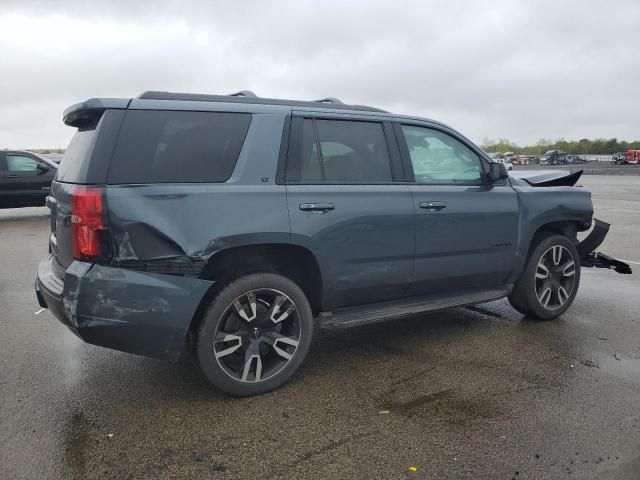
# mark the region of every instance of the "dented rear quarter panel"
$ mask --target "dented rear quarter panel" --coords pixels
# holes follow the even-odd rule
[[[277,111],[254,113],[250,127],[232,177],[226,183],[209,183],[122,185],[108,185],[105,190],[109,213],[109,226],[112,237],[113,265],[163,273],[198,276],[211,256],[224,249],[260,243],[287,243],[291,240],[285,186],[274,183],[286,110],[282,108]]]

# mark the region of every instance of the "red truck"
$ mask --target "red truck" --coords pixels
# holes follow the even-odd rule
[[[640,164],[640,150],[628,150],[626,154],[625,159],[626,163],[633,164]]]

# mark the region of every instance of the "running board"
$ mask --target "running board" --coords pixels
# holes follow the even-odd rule
[[[321,312],[319,316],[322,328],[346,328],[385,321],[422,313],[431,312],[456,307],[467,306],[496,300],[506,296],[512,291],[512,284],[507,288],[498,290],[484,291],[470,294],[444,297],[440,296],[430,296],[418,298],[412,298],[389,302],[382,302],[365,306],[351,307],[331,312]]]

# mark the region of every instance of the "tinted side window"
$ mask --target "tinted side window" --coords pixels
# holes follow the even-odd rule
[[[95,144],[98,131],[96,127],[81,128],[75,133],[65,152],[57,173],[57,178],[59,181],[82,182],[86,179],[91,153]]]
[[[243,144],[252,116],[245,113],[158,111],[131,110],[126,114],[111,163],[108,179],[108,183],[224,182],[231,176]]]
[[[20,155],[7,154],[6,157],[7,169],[9,172],[22,173],[37,173],[37,162],[32,158]]]
[[[382,183],[392,181],[390,159],[382,124],[371,122],[328,120],[318,120],[316,122],[322,163],[323,179],[327,182]]]
[[[320,161],[314,129],[313,120],[309,119],[305,119],[302,126],[301,141],[301,173],[300,180],[303,182],[318,182],[322,180],[322,175]]]
[[[480,160],[474,152],[454,138],[440,131],[422,127],[402,125],[402,129],[408,148],[416,183],[431,184],[453,184],[457,183],[474,184],[481,184],[481,171]]]

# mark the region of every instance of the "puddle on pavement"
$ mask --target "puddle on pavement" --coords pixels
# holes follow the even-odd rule
[[[617,353],[617,358],[613,355],[609,354],[605,357],[601,358],[598,362],[601,369],[606,372],[616,376],[633,380],[637,382],[640,381],[640,358],[636,358],[624,357]]]

